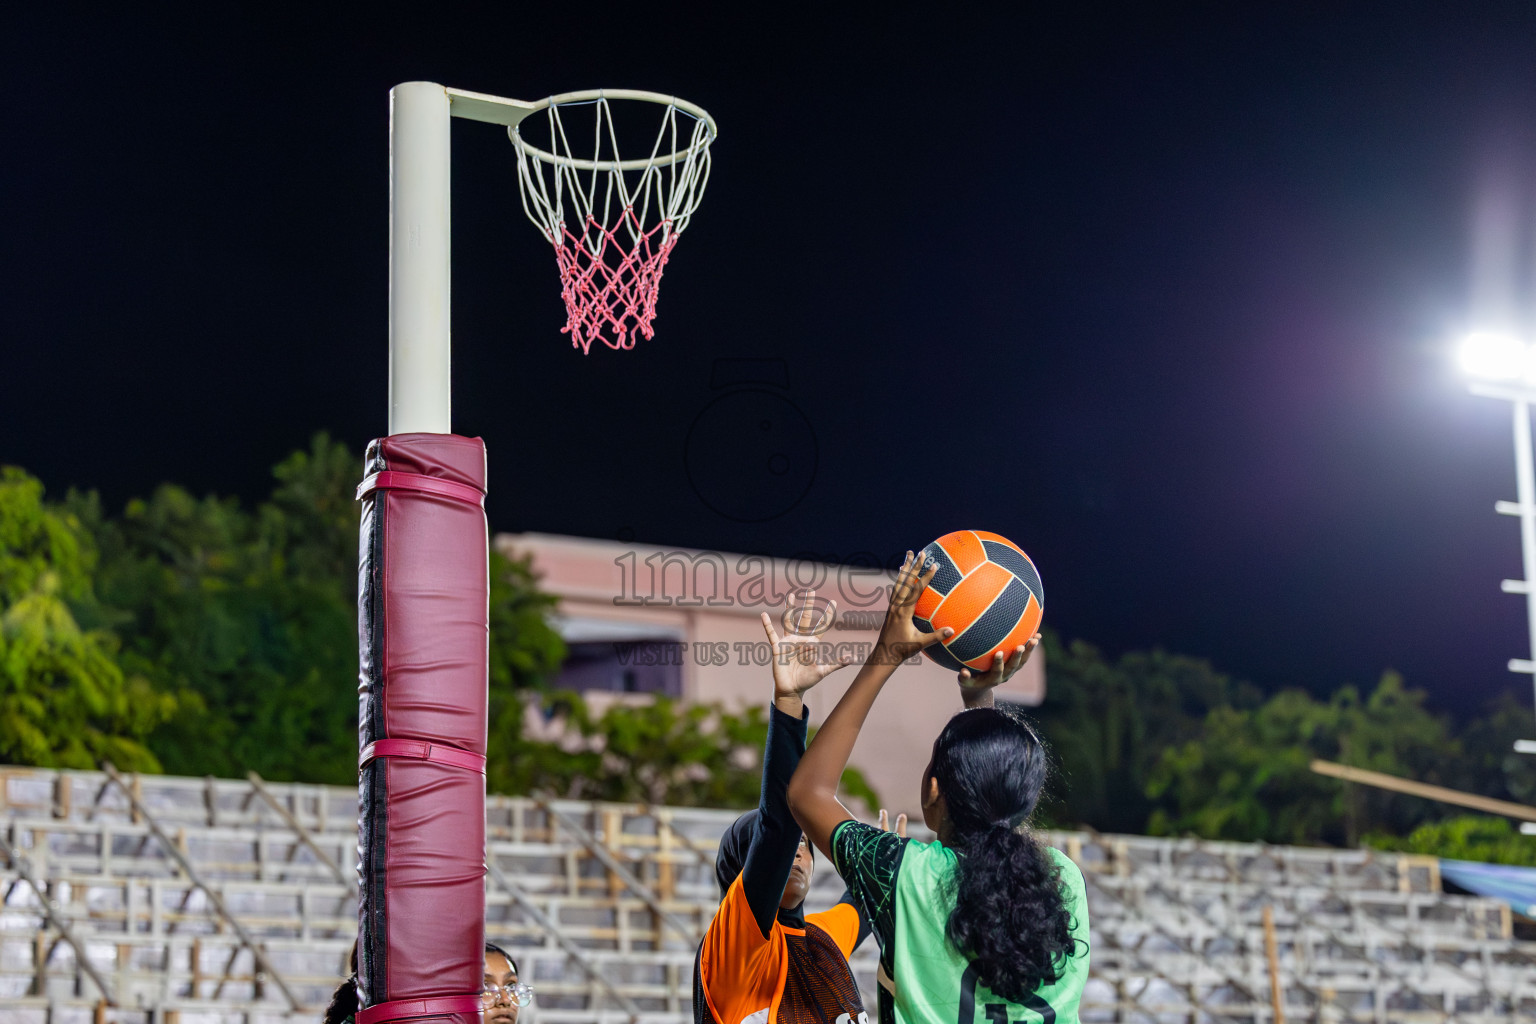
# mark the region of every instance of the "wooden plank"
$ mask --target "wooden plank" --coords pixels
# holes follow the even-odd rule
[[[215,780],[213,776],[205,776],[203,794],[207,818],[207,824],[210,828],[218,826],[217,799],[217,789]]]
[[[1439,786],[1431,785],[1382,773],[1322,760],[1312,760],[1310,769],[1316,773],[1347,781],[1407,794],[1438,802],[1471,808],[1524,821],[1536,821],[1536,807],[1476,795]]]
[[[1265,905],[1262,912],[1265,951],[1270,983],[1270,992],[1274,1024],[1285,1024],[1283,997],[1278,954],[1278,946],[1272,906]]]
[[[599,813],[594,813],[594,818],[600,819],[601,841],[610,861],[618,861],[621,857],[618,847],[618,839],[622,829],[622,816],[612,808],[605,808]],[[620,878],[610,869],[607,878],[610,899],[617,899],[624,887]]]
[[[191,978],[191,996],[194,1001],[200,998],[203,979],[202,964],[202,947],[200,938],[194,936],[189,952],[189,963]]]
[[[672,858],[672,841],[673,831],[670,826],[663,823],[659,825],[661,842],[657,862],[656,890],[661,899],[670,900],[676,898],[676,883]]]

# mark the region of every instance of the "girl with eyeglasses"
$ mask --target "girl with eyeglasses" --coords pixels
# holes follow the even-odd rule
[[[485,960],[482,995],[483,1017],[485,1024],[516,1024],[520,1009],[532,1004],[534,992],[530,985],[520,983],[516,961],[504,950],[488,941],[485,947]]]
[[[533,987],[519,982],[516,962],[505,950],[489,942],[485,946],[483,986],[481,996],[484,1020],[488,1024],[516,1024],[519,1010],[533,1002]],[[358,1010],[357,987],[357,956],[355,944],[350,959],[351,974],[335,991],[323,1019],[324,1024],[352,1024]]]

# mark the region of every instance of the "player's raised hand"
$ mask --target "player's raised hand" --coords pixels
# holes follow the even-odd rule
[[[788,597],[782,619],[788,632],[781,638],[769,613],[762,613],[761,620],[773,654],[771,662],[774,682],[775,699],[786,713],[799,714],[799,706],[787,707],[786,703],[798,704],[802,696],[832,672],[850,663],[851,654],[836,655],[834,645],[816,640],[817,628],[823,620],[821,616],[836,617],[836,601],[829,601],[825,610],[816,608],[813,591],[805,591],[797,604],[795,596]]]
[[[896,819],[895,826],[895,834],[902,838],[907,838],[908,816],[904,813],[899,813]],[[889,816],[887,809],[881,808],[878,813],[878,828],[882,831],[891,831]]]
[[[962,669],[958,676],[958,681],[962,688],[975,690],[990,689],[1005,682],[1024,666],[1041,641],[1041,634],[1035,633],[1025,644],[1017,646],[1005,658],[1005,653],[1000,650],[994,653],[992,662],[987,671],[977,674],[972,673],[970,669]]]
[[[1042,636],[1036,632],[1025,644],[1017,646],[1006,656],[1001,650],[994,653],[992,663],[986,672],[974,674],[968,669],[962,669],[957,677],[966,707],[982,706],[990,703],[990,690],[1005,682],[1024,666],[1039,644]]]
[[[953,629],[947,627],[931,632],[921,631],[912,620],[918,598],[939,569],[936,561],[924,567],[922,558],[909,551],[892,587],[890,603],[876,649],[876,654],[885,659],[900,662],[927,647],[953,635]]]

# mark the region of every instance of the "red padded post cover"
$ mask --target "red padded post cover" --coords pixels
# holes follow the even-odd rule
[[[488,654],[488,537],[481,500],[485,486],[485,451],[480,439],[438,434],[401,434],[371,442],[365,460],[359,579],[360,695],[359,747],[370,758],[360,765],[359,871],[361,888],[358,961],[361,1004],[371,1024],[402,1019],[478,1024],[483,964],[484,878],[484,795]]]

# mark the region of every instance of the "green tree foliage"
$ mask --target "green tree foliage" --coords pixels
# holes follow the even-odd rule
[[[356,583],[359,510],[353,498],[362,459],[323,433],[274,467],[275,486],[269,498],[250,511],[231,498],[196,498],[178,485],[161,485],[147,498],[130,501],[120,518],[105,517],[94,495],[73,495],[70,502],[98,539],[103,555],[97,576],[103,604],[119,611],[123,663],[181,699],[179,713],[155,732],[152,744],[169,772],[236,776],[252,768],[268,778],[349,784],[356,780]],[[507,707],[507,694],[538,684],[557,669],[565,649],[545,618],[553,600],[539,593],[528,563],[512,563],[494,551],[491,556],[491,683],[493,711]]]
[[[144,742],[154,727],[174,712],[177,702],[138,675],[126,675],[117,661],[117,639],[105,628],[83,628],[74,613],[77,608],[90,620],[102,619],[90,581],[97,555],[90,536],[76,517],[43,504],[43,484],[14,467],[0,467],[0,760],[46,767],[93,768],[104,758],[133,770],[158,770],[160,764]]]
[[[1432,714],[1424,708],[1426,693],[1406,688],[1399,673],[1386,671],[1369,697],[1362,697],[1354,687],[1347,686],[1336,692],[1328,703],[1337,713],[1337,732],[1319,748],[1324,759],[1455,788],[1467,787],[1463,744],[1455,735],[1453,723],[1446,717]],[[1406,834],[1427,820],[1445,815],[1447,808],[1421,799],[1364,786],[1344,784],[1343,842],[1354,847],[1365,833],[1381,827],[1397,834]]]
[[[1533,731],[1531,707],[1517,700],[1512,693],[1504,693],[1485,709],[1485,714],[1469,721],[1461,734],[1463,752],[1459,763],[1466,772],[1462,788],[1495,798],[1536,805],[1536,757],[1514,752],[1513,745],[1516,740],[1530,737]]]
[[[75,523],[86,545],[100,545],[101,563],[75,566],[84,611],[125,638],[118,661],[143,685],[161,694],[163,713],[149,720],[150,744],[168,772],[237,776],[252,768],[271,779],[349,784],[356,780],[356,593],[358,509],[353,498],[361,459],[338,442],[323,434],[275,466],[273,493],[252,510],[229,498],[196,497],[180,486],[164,484],[114,517],[106,515],[95,495],[71,494],[59,522]],[[490,552],[489,786],[515,793],[540,789],[595,798],[737,805],[754,803],[765,725],[759,711],[737,716],[663,700],[644,707],[614,706],[594,717],[578,697],[547,692],[567,651],[548,620],[556,599],[540,591],[531,563]],[[523,718],[527,713],[568,717],[567,737],[559,742],[524,739]],[[129,767],[154,767],[154,761],[118,756]],[[89,590],[92,571],[100,601]]]
[[[1529,711],[1508,696],[1458,730],[1450,721],[1426,711],[1423,692],[1408,689],[1397,674],[1388,672],[1368,695],[1346,686],[1323,700],[1295,688],[1264,698],[1256,688],[1219,674],[1205,661],[1160,652],[1134,652],[1112,661],[1082,641],[1066,645],[1048,632],[1045,641],[1050,684],[1044,704],[1034,712],[1051,747],[1057,771],[1041,814],[1046,820],[1102,830],[1277,842],[1355,844],[1364,836],[1404,836],[1453,812],[1443,804],[1337,781],[1311,772],[1310,762],[1320,758],[1512,800],[1531,802],[1536,795],[1536,762],[1512,752],[1513,740],[1529,734]]]
[[[1066,646],[1049,630],[1043,637],[1049,678],[1045,703],[1034,712],[1053,751],[1057,772],[1042,812],[1052,821],[1086,824],[1103,831],[1140,832],[1153,809],[1154,800],[1146,791],[1146,781],[1164,751],[1199,737],[1207,714],[1214,708],[1257,706],[1258,691],[1216,672],[1206,661],[1156,651],[1130,653],[1111,663],[1094,646],[1078,641]]]
[[[557,692],[515,696],[519,707],[541,719],[530,733],[543,738],[512,741],[507,756],[493,756],[487,767],[488,787],[497,791],[519,793],[543,791],[570,798],[713,806],[744,806],[756,803],[761,756],[766,734],[766,717],[757,707],[741,715],[725,714],[707,705],[682,706],[665,696],[646,702],[614,702],[597,716],[578,694]]]
[[[1418,826],[1407,838],[1376,831],[1364,838],[1365,844],[1381,850],[1415,853],[1454,859],[1521,866],[1536,866],[1536,841],[1520,834],[1508,819],[1474,815],[1462,815]]]
[[[1308,765],[1315,757],[1430,782],[1445,782],[1441,767],[1460,763],[1460,748],[1446,720],[1425,711],[1423,692],[1406,690],[1398,674],[1387,672],[1370,695],[1363,699],[1354,687],[1344,687],[1324,703],[1299,690],[1283,690],[1252,711],[1218,707],[1207,715],[1201,737],[1164,751],[1148,780],[1147,794],[1160,803],[1148,823],[1153,834],[1193,833],[1210,838],[1255,839],[1279,843],[1335,842],[1354,846],[1365,832],[1381,828],[1401,835],[1440,812],[1433,804],[1415,798],[1343,783],[1312,773]]]
[[[1149,819],[1148,830],[1153,834],[1193,833],[1208,838],[1243,839],[1298,843],[1317,838],[1338,819],[1339,786],[1307,769],[1313,754],[1308,746],[1321,726],[1317,704],[1301,691],[1285,691],[1252,712],[1216,707],[1205,718],[1202,736],[1169,749],[1160,756],[1147,783],[1147,794],[1160,803]]]
[[[523,793],[539,788],[563,793],[567,787],[543,776],[561,752],[524,745],[523,726],[530,691],[536,691],[532,698],[542,706],[544,692],[566,656],[565,644],[548,623],[557,599],[540,591],[529,557],[510,561],[493,548],[491,553],[488,736],[487,787],[496,792]],[[536,771],[521,763],[528,758],[537,758],[546,766]],[[566,766],[562,771],[575,771],[575,766]]]
[[[351,500],[359,461],[326,435],[317,435],[308,451],[293,454],[274,469],[277,484],[270,499],[248,512],[234,498],[195,497],[179,485],[161,484],[148,498],[131,500],[119,519],[104,516],[94,495],[71,497],[97,536],[102,555],[97,584],[103,603],[122,612],[123,664],[181,699],[180,712],[156,731],[152,742],[168,772],[239,777],[251,768],[272,779],[347,783],[355,779],[356,657],[355,583],[357,512]]]

